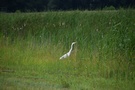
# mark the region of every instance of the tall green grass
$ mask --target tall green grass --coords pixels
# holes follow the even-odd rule
[[[12,76],[38,78],[44,79],[54,84],[58,83],[58,88],[60,84],[65,88],[76,88],[89,89],[89,83],[93,85],[91,88],[92,89],[95,87],[101,90],[100,85],[102,86],[103,79],[111,79],[121,81],[126,81],[126,84],[120,84],[124,86],[120,89],[129,89],[127,88],[134,89],[133,84],[129,83],[130,81],[134,82],[135,78],[135,32],[135,10],[120,10],[116,11],[79,11],[57,12],[53,12],[31,13],[1,13],[0,20],[0,28],[1,26],[0,35],[0,66],[1,74],[4,75],[3,72],[14,72]],[[68,51],[70,47],[70,44],[74,41],[78,42],[77,43],[71,57],[67,58],[66,60],[60,61],[59,57]],[[121,87],[116,87],[112,86],[113,89],[118,89]],[[90,82],[91,77],[93,81],[95,83]],[[81,86],[81,80],[84,83]],[[100,83],[96,83],[97,80]],[[99,77],[101,81],[98,80]]]

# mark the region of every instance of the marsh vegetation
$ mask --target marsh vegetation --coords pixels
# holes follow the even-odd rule
[[[4,90],[24,89],[28,89],[32,90],[34,89],[61,90],[65,89],[78,90],[88,90],[92,89],[97,90],[135,90],[135,27],[135,10],[118,10],[116,11],[68,11],[52,12],[30,13],[1,13],[0,18],[0,88]],[[70,46],[73,41],[78,41],[71,56],[63,61],[59,60],[59,57],[69,50]]]

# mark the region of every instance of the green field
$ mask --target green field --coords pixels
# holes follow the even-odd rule
[[[134,90],[135,88],[135,10],[115,10],[113,11],[65,11],[51,12],[23,13],[0,13],[0,90]],[[75,47],[70,57],[64,60],[59,60],[59,57],[70,50],[70,46],[73,41],[76,41]]]

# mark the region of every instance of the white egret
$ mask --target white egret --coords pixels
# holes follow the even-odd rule
[[[71,47],[68,53],[65,54],[58,59],[62,60],[60,59],[64,59],[68,57],[69,57],[73,49],[73,45],[77,42],[73,42],[71,45]]]

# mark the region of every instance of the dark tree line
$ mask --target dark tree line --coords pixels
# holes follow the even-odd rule
[[[0,3],[0,10],[2,11],[11,12],[15,12],[16,10],[20,10],[21,12],[32,11],[39,11],[56,10],[74,10],[78,9],[83,10],[88,9],[86,10],[102,9],[102,8],[112,6],[116,8],[117,9],[121,7],[123,8],[127,8],[129,7],[134,8],[135,6],[135,0],[1,0]]]

